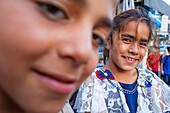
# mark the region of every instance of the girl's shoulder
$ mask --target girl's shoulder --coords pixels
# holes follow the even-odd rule
[[[166,86],[166,85],[162,79],[160,78],[154,73],[150,70],[141,68],[137,68],[138,70],[138,80],[137,80],[139,85],[143,86],[147,88],[154,88],[158,86],[161,88],[162,87]]]
[[[97,74],[98,76],[98,72],[104,72],[101,67],[96,67],[93,72],[92,71],[91,77],[95,79],[98,79]]]
[[[151,71],[151,70],[143,68],[137,67],[138,75],[139,77],[143,77],[141,76],[145,77],[149,76],[150,77],[155,77],[157,75]]]

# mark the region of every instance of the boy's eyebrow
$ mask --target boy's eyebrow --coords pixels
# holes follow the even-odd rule
[[[109,28],[110,30],[112,28],[113,24],[111,20],[112,19],[106,18],[102,18],[97,22]]]
[[[69,0],[71,1],[75,3],[76,3],[82,7],[86,7],[87,5],[87,4],[86,0]]]

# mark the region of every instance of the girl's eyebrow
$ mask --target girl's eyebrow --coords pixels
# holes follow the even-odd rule
[[[149,40],[144,38],[141,38],[141,41],[144,42],[149,42]]]
[[[136,39],[134,38],[136,37],[129,34],[121,34],[121,36],[128,37],[132,39]]]
[[[120,36],[130,37],[128,38],[135,39],[135,36],[134,36],[127,34],[123,34]],[[140,41],[145,42],[149,42],[149,40],[145,38],[143,38],[141,37]]]

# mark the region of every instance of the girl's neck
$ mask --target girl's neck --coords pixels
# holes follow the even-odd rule
[[[12,100],[13,99],[11,99],[4,93],[2,89],[0,89],[0,113],[23,113],[19,108]]]
[[[102,68],[103,70],[108,69],[110,70],[117,81],[123,83],[130,84],[134,84],[132,83],[136,82],[138,76],[137,71],[137,70],[135,67],[134,69],[129,71],[130,70],[127,71],[120,69],[116,67],[112,67],[107,64],[108,65],[106,65]]]

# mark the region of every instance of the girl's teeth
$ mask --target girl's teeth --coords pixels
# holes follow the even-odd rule
[[[128,58],[128,60],[132,61],[133,59],[132,58]]]

